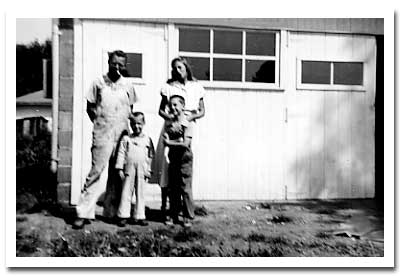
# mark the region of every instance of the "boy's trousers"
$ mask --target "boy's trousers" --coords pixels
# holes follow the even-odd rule
[[[191,149],[185,148],[171,147],[169,157],[170,157],[169,172],[170,207],[171,217],[176,220],[181,210],[184,218],[192,219],[194,218],[194,206],[192,192],[192,173],[193,155]]]
[[[133,169],[129,170],[129,175],[126,176],[123,182],[122,190],[121,199],[117,215],[121,218],[130,218],[132,199],[135,194],[135,206],[133,216],[134,219],[145,219],[145,206],[144,187],[147,182],[146,182],[143,168],[140,164],[136,164]]]

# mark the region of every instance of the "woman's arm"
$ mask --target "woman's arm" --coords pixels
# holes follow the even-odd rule
[[[168,98],[166,96],[162,96],[162,99],[159,108],[159,112],[158,114],[165,120],[170,120],[172,117],[172,115],[168,114],[165,110],[165,109],[168,104]]]
[[[205,113],[205,107],[203,98],[202,97],[199,101],[199,107],[196,113],[192,114],[186,117],[188,121],[193,121],[201,118],[204,117]]]

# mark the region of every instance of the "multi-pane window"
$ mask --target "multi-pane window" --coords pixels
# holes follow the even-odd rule
[[[363,62],[323,61],[319,61],[301,60],[301,84],[310,85],[325,85],[334,87],[347,86],[363,86],[364,84],[363,73],[364,75],[364,67]]]
[[[278,32],[256,31],[248,31],[228,29],[201,29],[184,27],[179,29],[179,55],[187,58],[192,68],[194,75],[197,79],[213,82],[230,82],[249,83],[253,82],[273,84],[278,85],[279,63]]]

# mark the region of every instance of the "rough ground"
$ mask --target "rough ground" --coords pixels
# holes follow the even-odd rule
[[[383,233],[383,211],[378,208],[373,200],[319,201],[310,200],[299,202],[250,202],[244,201],[222,202],[218,201],[208,202],[197,202],[197,216],[191,228],[186,230],[180,226],[167,226],[159,222],[158,203],[154,201],[146,211],[151,224],[147,227],[132,225],[121,228],[99,219],[86,226],[84,230],[72,230],[69,219],[45,210],[36,210],[36,213],[19,213],[16,218],[17,224],[16,240],[17,246],[17,256],[222,256],[226,257],[239,256],[384,256]]]

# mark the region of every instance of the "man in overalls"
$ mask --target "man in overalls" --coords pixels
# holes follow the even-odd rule
[[[72,225],[76,229],[82,229],[85,224],[89,224],[91,219],[95,219],[95,209],[97,201],[105,189],[105,184],[101,176],[109,168],[109,178],[104,205],[104,216],[113,216],[113,207],[118,208],[119,202],[115,202],[115,198],[120,196],[113,186],[113,171],[115,160],[115,155],[119,140],[122,134],[128,130],[129,120],[129,116],[132,111],[133,105],[138,100],[133,86],[127,79],[122,76],[121,72],[126,72],[126,66],[127,58],[125,53],[121,51],[115,51],[109,54],[108,64],[109,68],[107,74],[96,80],[94,82],[87,96],[87,112],[93,124],[93,138],[91,151],[92,155],[92,163],[90,171],[87,176],[78,204],[76,207],[77,217]]]

